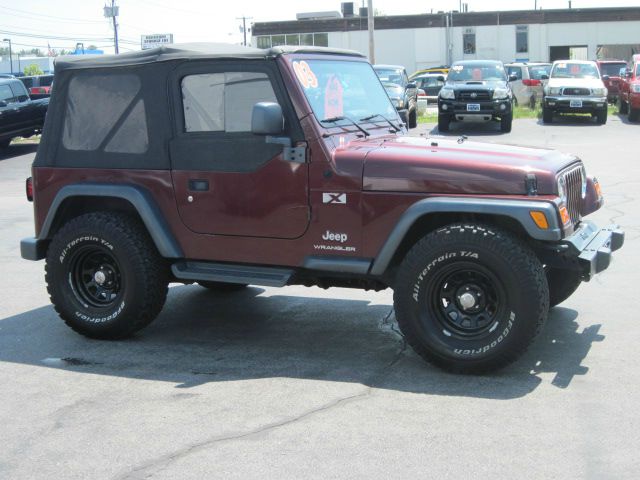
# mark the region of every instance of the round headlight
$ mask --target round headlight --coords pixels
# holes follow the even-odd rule
[[[581,181],[582,179],[581,188],[581,197],[584,199],[586,197],[587,187],[587,174],[586,169],[584,165],[582,165],[581,168]]]
[[[565,176],[559,176],[557,184],[558,194],[562,202],[566,204],[567,200],[567,196],[566,181],[564,177]]]

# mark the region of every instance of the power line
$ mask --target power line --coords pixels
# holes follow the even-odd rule
[[[19,37],[38,38],[75,41],[79,40],[84,41],[108,41],[112,39],[105,37],[91,37],[87,36],[79,37],[71,37],[51,35],[41,35],[4,30],[0,30],[0,34],[10,35],[14,35]]]
[[[90,23],[102,23],[102,21],[92,20],[86,20],[78,18],[62,17],[31,12],[3,6],[0,6],[0,9],[12,11],[21,13],[23,15],[11,14],[8,15],[20,16],[24,16],[26,15],[34,17],[41,17],[49,19],[55,19],[59,21],[65,21],[65,19],[67,23],[79,23],[83,24]]]

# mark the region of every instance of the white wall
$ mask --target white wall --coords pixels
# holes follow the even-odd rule
[[[21,57],[18,59],[17,55],[13,55],[13,73],[23,72],[25,67],[28,65],[35,64],[45,73],[53,73],[53,57]],[[11,67],[8,55],[0,60],[0,73],[10,73]]]
[[[476,34],[476,55],[463,55],[462,37],[465,27],[452,27],[452,60],[473,59],[498,59],[506,63],[518,60],[539,61],[549,61],[549,46],[571,46],[584,45],[588,47],[587,56],[590,60],[596,58],[597,46],[611,44],[640,44],[640,21],[623,21],[619,22],[593,22],[542,24],[532,24],[528,26],[529,34],[529,53],[516,54],[516,25],[497,25],[472,27]],[[410,74],[420,68],[447,64],[446,28],[422,28],[415,29],[375,30],[375,62],[379,64],[394,64],[403,65]],[[329,32],[328,39],[330,47],[352,49],[360,52],[368,56],[368,33],[364,31],[352,31],[350,32]],[[254,37],[252,44],[257,44]]]

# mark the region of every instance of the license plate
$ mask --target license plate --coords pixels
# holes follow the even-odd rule
[[[583,106],[582,101],[583,100],[570,100],[570,107],[573,108],[580,108]]]
[[[480,111],[480,104],[467,104],[467,111]]]

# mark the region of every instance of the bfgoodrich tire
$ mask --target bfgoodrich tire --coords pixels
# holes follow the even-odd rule
[[[549,293],[543,266],[529,248],[507,232],[490,226],[455,224],[440,229],[425,236],[407,254],[399,270],[394,290],[394,304],[398,323],[407,341],[421,357],[446,370],[462,373],[482,373],[500,368],[516,360],[527,348],[539,331],[547,317],[549,305]]]
[[[157,252],[155,246],[140,223],[135,219],[123,214],[97,212],[83,215],[70,220],[55,235],[48,249],[46,261],[46,281],[48,291],[55,309],[68,326],[80,334],[93,338],[106,339],[118,339],[127,337],[150,323],[160,311],[166,299],[168,282],[168,272],[164,261]]]
[[[571,296],[575,292],[582,282],[580,273],[576,271],[546,267],[546,273],[549,289],[549,295],[550,307],[553,307],[563,302]]]

